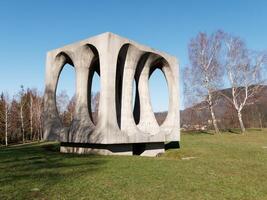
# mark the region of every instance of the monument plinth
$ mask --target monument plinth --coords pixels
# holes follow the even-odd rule
[[[179,113],[178,84],[178,64],[176,58],[169,55],[121,37],[112,33],[104,33],[88,39],[47,52],[46,69],[46,81],[44,105],[44,136],[46,140],[56,140],[61,142],[61,152],[80,153],[115,154],[134,155],[132,154],[154,156],[160,153],[164,152],[164,146],[166,142],[178,142],[180,139],[179,123],[180,119]],[[74,117],[71,126],[67,128],[63,126],[58,113],[56,105],[56,90],[60,73],[65,64],[70,64],[75,68],[76,78],[76,104]],[[150,76],[158,67],[162,72],[166,78],[169,94],[169,104],[168,113],[166,118],[161,126],[157,122],[151,104],[148,82]],[[92,78],[94,73],[98,73],[100,77],[100,95],[98,117],[97,123],[93,123],[91,103],[91,92]],[[133,86],[133,81],[136,81],[136,92],[134,109],[132,104]]]

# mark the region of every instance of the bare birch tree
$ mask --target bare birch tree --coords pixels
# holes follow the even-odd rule
[[[97,93],[93,93],[92,96],[91,104],[93,105],[91,105],[92,109],[92,115],[94,123],[96,123],[98,119],[98,112],[99,106],[100,96],[100,92],[95,92]]]
[[[217,31],[209,36],[205,33],[200,33],[194,38],[190,42],[188,49],[190,62],[191,64],[185,68],[184,73],[184,89],[186,98],[194,101],[200,101],[205,100],[207,108],[208,108],[211,115],[212,123],[216,134],[220,133],[217,123],[216,116],[214,110],[214,106],[215,102],[214,93],[217,90],[221,87],[222,79],[222,72],[220,62],[219,62],[223,37],[223,33],[221,31]]]
[[[261,74],[262,70],[266,65],[267,58],[266,53],[262,52],[255,52],[251,53],[246,47],[244,41],[237,37],[230,35],[225,36],[225,44],[226,48],[225,57],[225,67],[227,74],[229,84],[231,88],[231,97],[223,95],[234,107],[236,111],[242,133],[245,134],[245,128],[242,117],[242,111],[244,107],[248,104],[252,104],[257,100],[257,96],[263,87],[263,80]]]
[[[25,141],[25,134],[24,119],[24,112],[23,114],[24,107],[26,103],[26,100],[24,96],[25,92],[24,90],[24,86],[22,84],[21,86],[21,90],[19,94],[20,100],[20,119],[21,123],[22,139],[23,144]]]
[[[30,127],[31,141],[33,138],[33,96],[32,91],[29,91],[30,99],[29,105],[30,103],[29,107],[30,105]]]
[[[67,108],[68,113],[69,111],[70,117],[70,122],[72,122],[74,115],[76,102],[75,99],[76,99],[75,94],[70,100],[68,105]]]
[[[35,127],[37,136],[34,137],[38,139],[38,140],[42,140],[42,129],[43,131],[42,124],[43,108],[43,99],[42,95],[37,92],[37,90],[36,90],[32,93],[34,93],[33,106],[34,113],[33,114],[33,118],[35,122]]]
[[[10,104],[8,95],[6,92],[5,97],[5,145],[8,146],[8,124],[9,126],[8,121],[8,117]]]
[[[68,118],[67,109],[68,104],[70,100],[68,99],[70,99],[68,95],[66,90],[62,90],[57,96],[56,99],[56,103],[58,112],[62,123],[65,127],[69,127],[70,125]]]
[[[57,95],[56,99],[57,99],[56,103],[59,115],[63,115],[66,110],[67,110],[67,106],[69,101],[69,97],[66,90],[63,90]]]
[[[8,132],[9,122],[9,118],[10,102],[9,97],[7,91],[6,93],[2,93],[1,96],[1,102],[4,109],[4,111],[3,115],[0,115],[0,120],[4,122],[5,132],[5,146],[8,146]]]

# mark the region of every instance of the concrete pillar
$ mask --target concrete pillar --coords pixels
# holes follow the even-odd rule
[[[97,56],[92,51],[89,46],[85,45],[80,48],[75,52],[73,61],[74,63],[76,74],[76,89],[75,100],[76,100],[74,117],[69,133],[69,139],[68,141],[80,143],[81,142],[86,142],[88,135],[90,135],[94,129],[94,125],[89,115],[88,104],[88,94],[89,72],[93,59]]]
[[[124,67],[122,87],[122,96],[121,117],[121,131],[128,135],[130,138],[130,140],[137,141],[141,139],[142,140],[148,140],[149,135],[139,131],[137,125],[136,127],[135,121],[133,115],[133,84],[135,73],[137,66],[138,62],[143,54],[144,52],[141,51],[135,47],[131,45],[130,45],[128,49],[125,63]]]
[[[138,151],[145,146],[143,155],[147,155],[151,156],[164,152],[164,142],[180,140],[179,124],[178,73],[178,64],[175,58],[165,53],[158,51],[111,33],[106,33],[48,52],[46,63],[46,83],[44,107],[44,137],[48,140],[57,140],[65,144],[61,149],[65,152],[83,153],[116,154],[130,154],[134,153],[134,146]],[[56,89],[61,70],[67,62],[74,66],[76,75],[76,100],[75,115],[70,128],[63,127],[58,114],[56,106]],[[168,114],[163,124],[159,126],[154,115],[150,100],[148,81],[151,74],[156,66],[159,66],[164,74],[167,81],[169,93],[169,103]],[[90,98],[92,79],[92,75],[96,70],[100,75],[100,98],[98,116],[98,122],[94,124],[90,115]],[[135,79],[137,84],[136,104],[133,112],[133,83]]]
[[[160,57],[158,56],[153,54],[149,54],[149,56],[145,63],[144,67],[139,71],[141,71],[139,76],[138,77],[138,90],[140,98],[140,121],[138,125],[138,128],[144,132],[153,135],[159,133],[159,126],[154,115],[151,103],[149,91],[149,84],[148,84],[151,65]]]

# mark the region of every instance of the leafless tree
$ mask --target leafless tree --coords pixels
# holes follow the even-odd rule
[[[225,67],[227,74],[229,84],[231,88],[231,96],[222,95],[234,106],[237,113],[238,118],[241,130],[244,135],[245,131],[245,128],[242,117],[242,111],[244,107],[248,104],[252,104],[257,100],[257,96],[263,87],[263,83],[264,81],[261,75],[262,69],[266,67],[267,61],[267,57],[266,53],[262,52],[249,52],[243,40],[238,37],[233,36],[229,34],[225,36],[225,44],[226,48],[225,55]]]
[[[73,96],[69,102],[68,106],[67,107],[67,111],[69,112],[70,116],[70,123],[73,119],[73,118],[75,110],[75,106],[76,102],[75,104],[76,100],[75,102],[75,96]]]
[[[43,112],[43,97],[41,93],[36,89],[29,89],[29,88],[25,91],[23,86],[21,86],[21,90],[9,101],[9,96],[7,92],[0,94],[0,141],[5,143],[7,145],[10,143],[17,143],[21,141],[24,142],[27,140],[31,140],[42,139],[42,132],[43,126],[42,122]]]
[[[35,128],[35,134],[34,138],[40,140],[42,139],[42,125],[43,107],[43,98],[42,94],[41,94],[36,90],[32,90],[32,101],[33,103],[32,108],[34,112],[33,113],[33,124]]]
[[[5,99],[5,144],[7,147],[8,143],[8,118],[9,108],[10,104],[8,95],[6,92]]]
[[[4,105],[2,105],[4,109],[4,111],[3,115],[0,115],[0,120],[4,122],[5,132],[5,146],[8,146],[8,134],[9,118],[10,102],[9,97],[7,92],[1,94],[1,103]]]
[[[30,103],[29,101],[30,106],[29,104],[30,110],[30,127],[31,141],[33,138],[33,96],[32,91],[29,91],[30,99]]]
[[[42,96],[39,96],[36,102],[36,108],[37,106],[36,113],[38,122],[37,126],[38,124],[38,132],[39,140],[42,140],[43,138],[43,112],[44,105],[43,98]]]
[[[22,85],[21,84],[21,89],[19,93],[20,103],[20,117],[21,123],[22,139],[23,144],[25,141],[25,134],[24,119],[24,106],[25,106],[27,102],[25,96],[24,86]]]
[[[67,109],[67,106],[69,102],[69,97],[66,91],[64,90],[63,90],[57,95],[56,100],[57,98],[56,104],[57,102],[57,109],[62,122],[64,123],[65,119],[64,121],[65,116],[66,115],[64,115]]]
[[[91,105],[92,109],[93,120],[96,124],[98,115],[99,104],[100,96],[100,92],[95,92],[97,93],[93,93],[92,96],[91,104],[93,105]]]
[[[220,88],[221,86],[223,74],[219,60],[220,59],[222,42],[224,34],[220,31],[217,31],[209,36],[205,33],[199,33],[196,37],[191,40],[188,48],[189,58],[191,64],[184,69],[184,90],[186,99],[195,103],[199,101],[205,100],[206,106],[210,112],[213,126],[216,133],[220,133],[218,127],[214,111],[214,107],[215,101],[214,92]]]

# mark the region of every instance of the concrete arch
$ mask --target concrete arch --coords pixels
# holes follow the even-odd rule
[[[88,89],[92,90],[91,89],[92,77],[90,77],[90,72],[93,70],[94,64],[99,58],[98,52],[94,46],[90,44],[86,44],[75,49],[73,61],[76,69],[76,103],[74,117],[69,133],[68,137],[68,141],[81,142],[86,141],[88,136],[93,132],[95,126],[90,116],[90,112],[88,108],[90,107],[88,103],[90,102],[88,99],[89,95],[88,94]]]
[[[64,51],[57,53],[54,57],[49,57],[51,58],[47,61],[49,65],[53,66],[52,68],[48,68],[46,72],[46,74],[52,74],[50,75],[49,76],[49,80],[47,81],[44,100],[46,105],[44,112],[45,118],[48,119],[44,121],[44,124],[47,128],[44,133],[44,137],[49,139],[58,140],[60,139],[60,135],[64,135],[67,133],[67,129],[63,127],[62,123],[60,119],[56,104],[56,93],[57,87],[61,72],[63,68],[66,64],[69,64],[75,67],[71,58],[72,56],[71,52],[62,52]]]
[[[124,44],[121,48],[118,58],[117,64],[116,81],[116,94],[117,116],[118,124],[122,131],[127,132],[130,137],[131,135],[130,131],[132,131],[132,135],[138,135],[141,137],[145,137],[158,134],[162,131],[161,126],[159,126],[155,117],[151,103],[151,98],[149,92],[148,81],[154,70],[158,68],[162,71],[167,82],[169,94],[169,106],[167,116],[162,125],[163,127],[167,127],[171,122],[166,121],[171,118],[169,112],[172,107],[170,104],[175,103],[170,100],[172,90],[170,84],[173,80],[171,76],[170,68],[167,60],[166,60],[161,56],[154,53],[141,51],[138,48],[131,44]],[[133,98],[132,96],[133,92],[132,83],[136,80],[136,92],[134,110],[132,113],[132,102]]]
[[[174,72],[173,72],[170,64],[165,60],[163,60],[162,71],[166,78],[169,91],[169,106],[168,113],[165,120],[161,126],[160,127],[160,131],[164,131],[167,138],[177,127],[178,122],[176,122],[176,119],[180,116],[177,113],[179,103],[177,97],[178,95],[176,85],[175,83],[177,82],[174,76],[173,77]]]
[[[158,59],[153,63],[152,64],[150,68],[149,74],[149,78],[147,79],[151,79],[150,78],[154,72],[158,69],[160,70],[163,75],[165,80],[167,84],[168,92],[168,102],[169,100],[168,105],[167,114],[168,116],[168,114],[170,110],[170,92],[171,92],[170,88],[170,84],[168,84],[168,79],[172,77],[167,77],[165,72],[163,70],[164,67],[169,66],[167,61],[162,58],[162,57]],[[150,95],[150,101],[152,107],[151,97]],[[167,117],[167,116],[166,116],[162,124],[163,124]],[[159,126],[161,126],[160,124]],[[169,71],[169,68],[168,69]]]
[[[94,78],[96,75],[97,74],[101,80],[100,66],[99,63],[99,59],[97,59],[92,62],[92,68],[91,66],[89,71],[88,88],[88,109],[91,121],[92,121],[95,126],[96,126],[97,122],[96,119],[94,119],[92,109],[92,96],[93,82]],[[98,111],[97,113],[94,113],[95,117],[98,115]],[[100,84],[100,79],[99,82]],[[100,90],[99,92],[101,92]],[[99,101],[98,103],[100,103]],[[99,100],[100,102],[100,99]]]
[[[150,53],[144,53],[140,58],[138,62],[137,67],[135,73],[135,77],[134,77],[136,84],[136,94],[135,98],[134,113],[134,118],[137,126],[140,122],[141,108],[141,105],[140,98],[144,98],[142,97],[144,96],[140,97],[140,90],[139,85],[140,85],[139,81],[141,73],[150,55]],[[143,93],[141,94],[142,96],[143,94]]]
[[[167,54],[145,46],[112,33],[105,33],[100,35],[69,45],[48,52],[46,63],[45,117],[44,122],[45,139],[61,141],[61,151],[66,152],[85,153],[94,152],[102,154],[131,154],[154,155],[164,151],[164,142],[171,141],[179,141],[179,116],[178,81],[179,75],[177,59]],[[55,102],[55,93],[60,72],[66,63],[72,64],[75,68],[76,82],[76,104],[74,120],[69,130],[64,128],[59,119]],[[161,126],[158,125],[153,112],[148,84],[149,78],[155,67],[159,66],[167,81],[169,96],[169,101],[168,114],[164,122]],[[98,121],[95,125],[92,119],[91,98],[92,78],[97,72],[100,76],[100,99],[98,116]],[[133,105],[133,82],[136,81],[136,86],[135,105]]]
[[[168,127],[172,127],[176,122],[172,119],[175,118],[175,109],[176,108],[175,104],[177,103],[176,98],[175,87],[173,87],[174,80],[172,74],[173,73],[168,61],[161,56],[154,53],[149,53],[146,60],[144,65],[140,65],[136,73],[136,77],[138,81],[138,89],[140,100],[140,120],[137,125],[140,130],[151,135],[164,134],[169,133],[173,130]],[[148,84],[149,79],[152,74],[156,69],[160,69],[162,72],[167,82],[169,97],[168,113],[162,125],[160,126],[158,124],[154,114],[151,102],[151,97],[149,93],[149,89]]]
[[[123,44],[120,48],[117,58],[116,70],[115,85],[115,95],[116,111],[116,115],[118,127],[121,128],[121,119],[122,99],[122,95],[123,79],[124,69],[126,58],[127,52],[130,45],[128,42],[127,44]]]
[[[134,80],[137,67],[139,62],[142,57],[146,52],[143,51],[139,49],[135,46],[131,44],[130,44],[127,51],[124,68],[123,71],[122,94],[121,115],[121,128],[122,132],[124,132],[133,140],[148,140],[149,138],[149,134],[147,134],[141,131],[136,125],[134,118],[133,109],[132,107],[133,84],[132,84]],[[138,86],[138,82],[137,80],[137,84]]]
[[[56,76],[57,74],[57,78],[53,80],[56,81],[50,85],[52,86],[51,89],[53,90],[54,94],[54,103],[56,106],[56,93],[61,73],[66,64],[68,64],[75,68],[75,67],[71,58],[71,52],[61,52],[55,56],[54,63],[54,68],[53,70],[55,74]],[[58,115],[58,110],[57,113]]]
[[[69,53],[61,52],[55,57],[55,68],[58,68],[59,72],[58,71],[58,76],[56,80],[55,91],[54,96],[56,108],[57,115],[60,120],[59,113],[59,112],[57,108],[57,99],[56,95],[57,89],[61,74],[66,64],[68,64],[75,68],[72,60],[68,54]],[[62,125],[62,122],[61,123]]]
[[[172,83],[175,83],[175,79],[174,79],[172,70],[170,65],[166,59],[162,58],[160,58],[153,63],[150,69],[149,76],[149,78],[156,69],[160,69],[164,75],[167,82],[169,96],[168,111],[167,115],[164,121],[160,127],[160,131],[165,133],[166,134],[170,133],[172,130],[172,128],[175,123],[175,116],[176,110],[178,103],[176,99],[176,88],[174,84]]]
[[[147,58],[144,64],[139,68],[137,76],[138,82],[138,88],[140,100],[140,120],[138,126],[140,130],[151,135],[155,135],[155,134],[159,133],[159,127],[155,118],[151,104],[149,92],[148,82],[151,70],[150,70],[152,65],[155,61],[156,60],[160,58],[160,56],[156,54],[150,53],[149,53]]]

